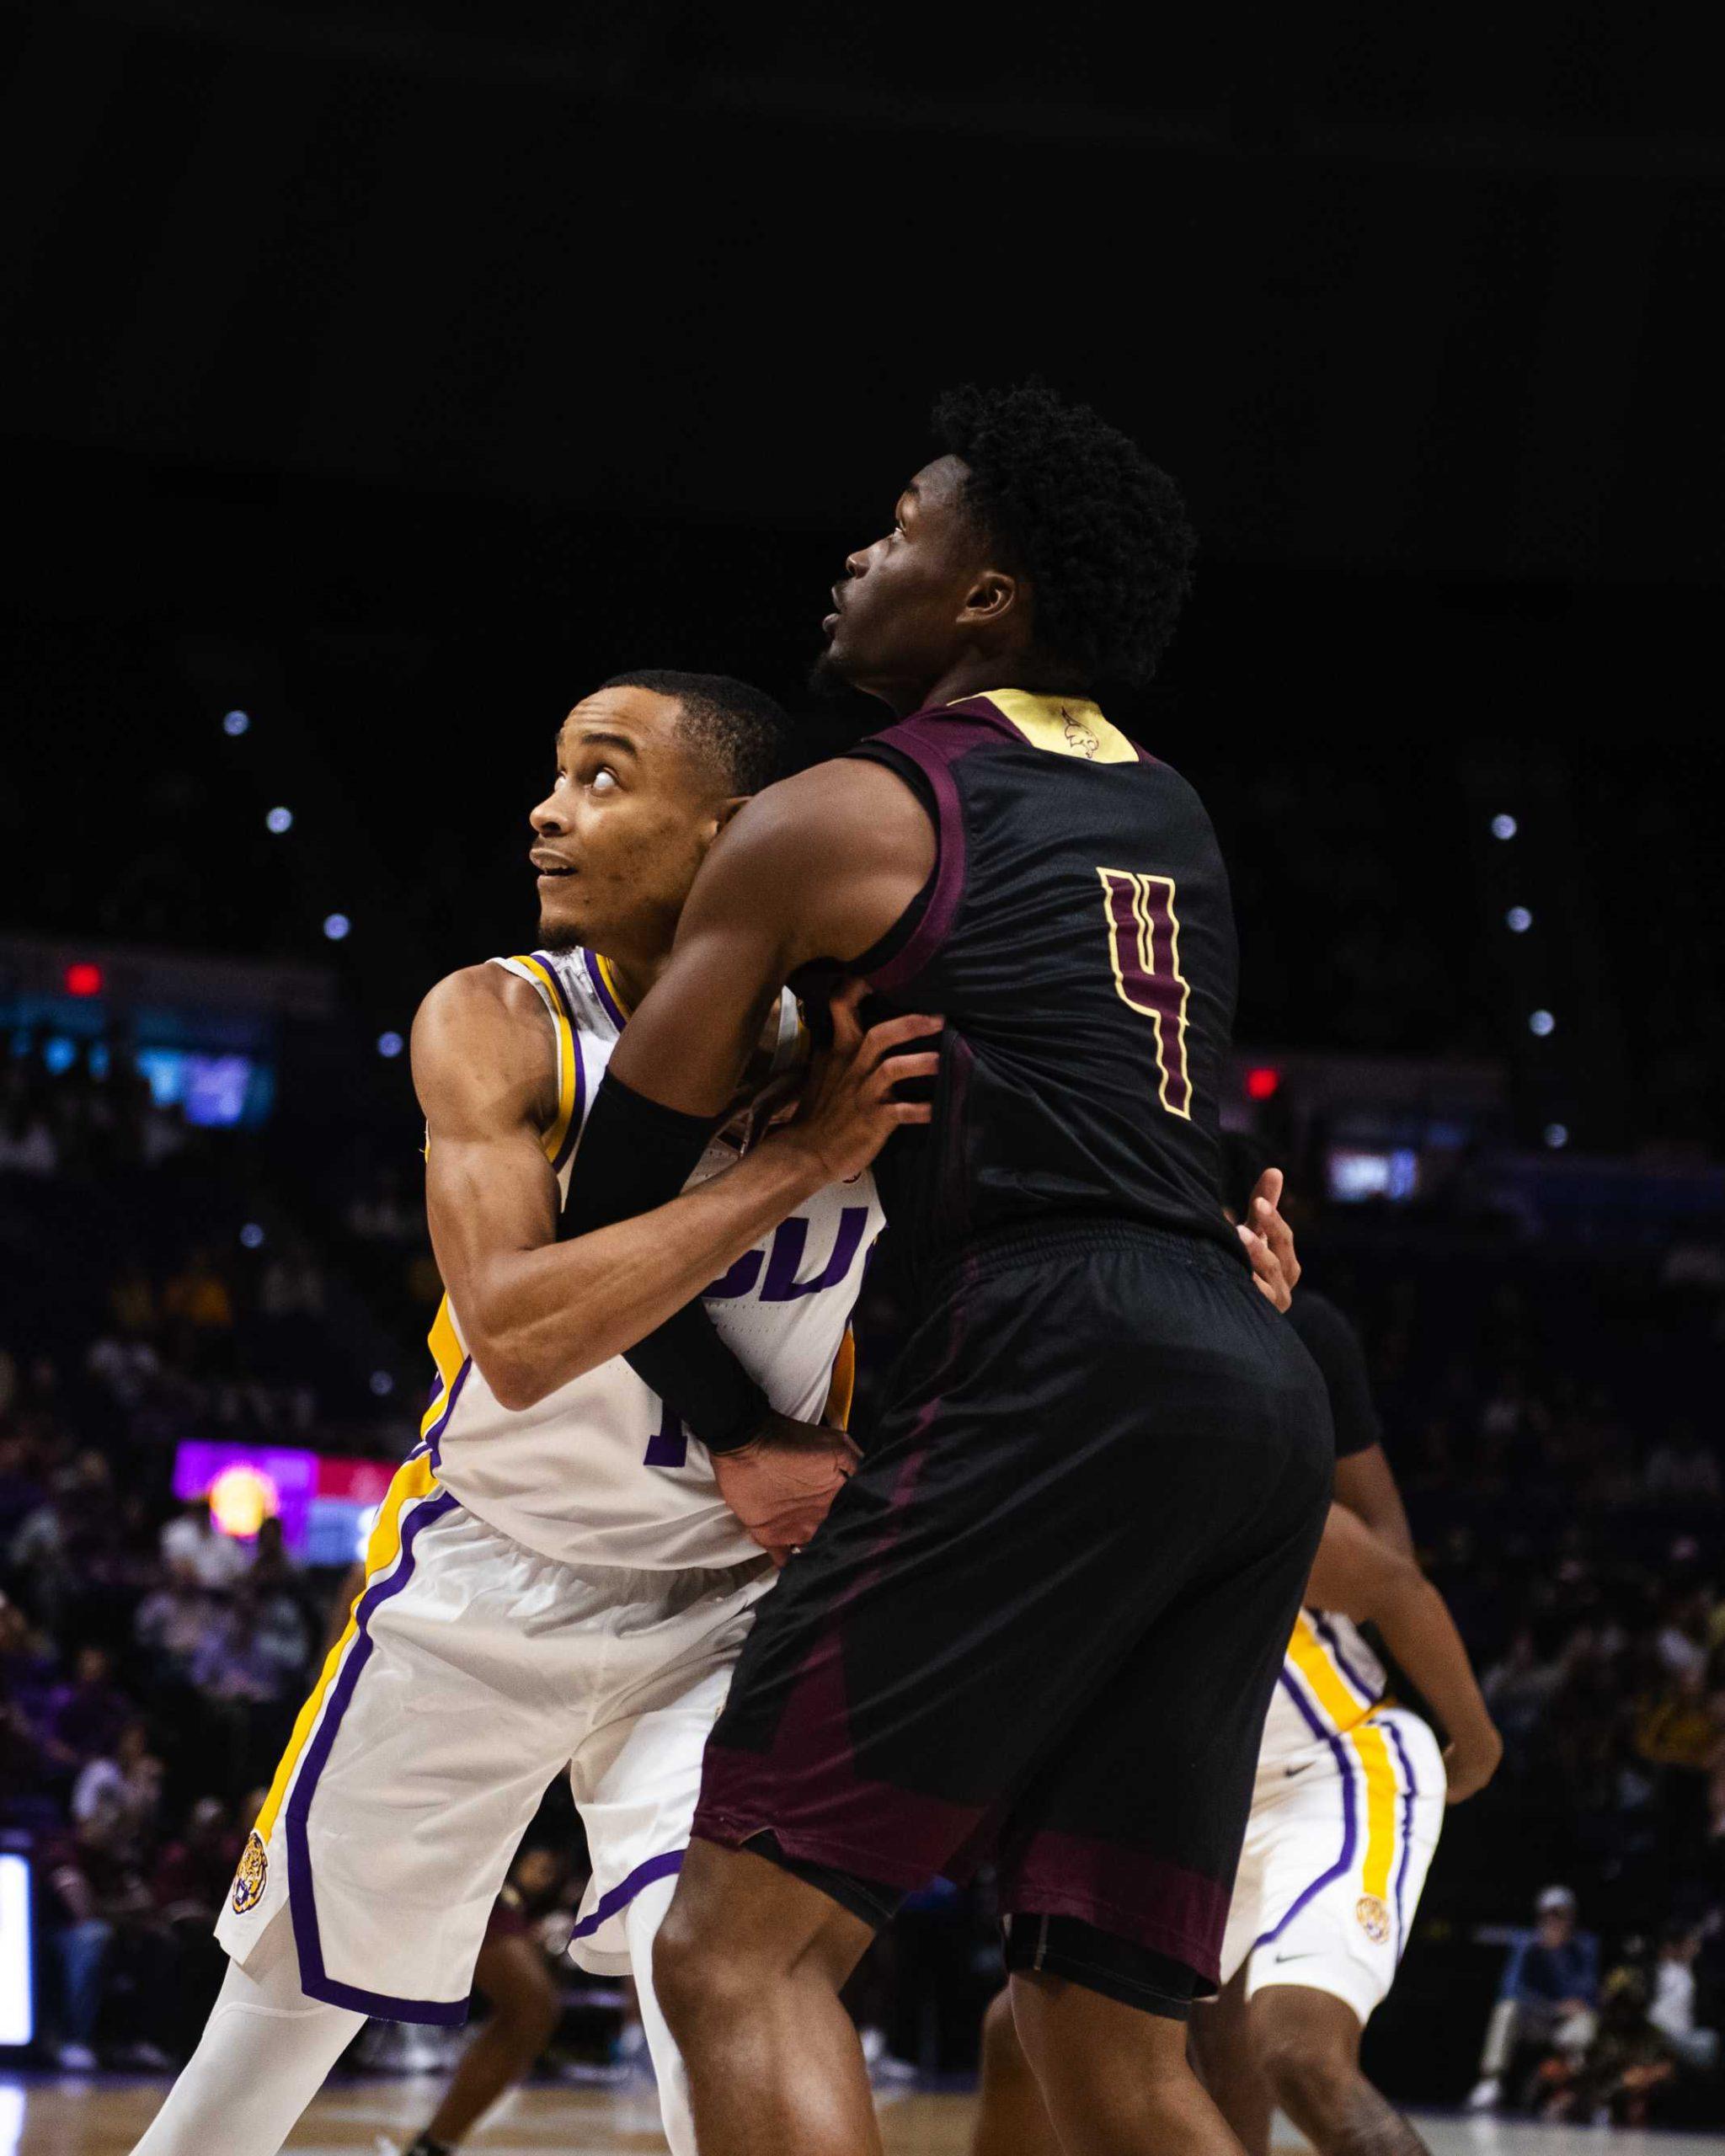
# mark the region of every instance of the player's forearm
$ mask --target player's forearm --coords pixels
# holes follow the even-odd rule
[[[825,1170],[792,1130],[767,1139],[734,1166],[649,1212],[552,1244],[497,1257],[488,1266],[473,1296],[473,1310],[459,1310],[471,1352],[502,1405],[515,1410],[530,1406],[565,1383],[622,1353],[690,1302],[826,1182]]]
[[[1375,1602],[1370,1611],[1393,1657],[1425,1698],[1452,1743],[1496,1745],[1497,1735],[1466,1648],[1442,1596],[1410,1564],[1401,1571],[1393,1587]]]

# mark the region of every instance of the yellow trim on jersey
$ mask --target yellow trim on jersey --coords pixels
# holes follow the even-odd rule
[[[1135,763],[1139,759],[1135,746],[1105,718],[1094,702],[1082,697],[1044,696],[1012,689],[982,692],[1033,746],[1051,752],[1103,764]]]
[[[1366,1833],[1361,1876],[1364,1892],[1387,1903],[1396,1848],[1397,1777],[1383,1730],[1368,1718],[1348,1735],[1362,1769],[1366,1794]]]
[[[1335,1734],[1346,1734],[1363,1721],[1371,1710],[1370,1704],[1362,1704],[1345,1682],[1307,1614],[1300,1611],[1286,1655],[1314,1697],[1321,1710],[1330,1719]]]
[[[447,1406],[450,1395],[465,1359],[465,1353],[457,1331],[446,1294],[441,1300],[427,1342],[438,1374],[439,1386],[423,1416],[419,1433],[422,1438],[429,1437],[430,1430]]]
[[[595,951],[593,954],[599,972],[607,990],[627,1021],[633,1014],[633,1007],[622,992],[611,964],[603,954]]]
[[[542,986],[556,1034],[558,1068],[558,1105],[556,1118],[541,1140],[547,1156],[554,1161],[567,1134],[577,1098],[576,1057],[578,1052],[570,1025],[563,1011],[563,1000],[560,985],[537,958],[526,953],[515,958],[513,963],[526,969]]]
[[[356,1596],[344,1629],[329,1652],[314,1688],[301,1710],[254,1827],[256,1833],[268,1842],[297,1764],[318,1721],[325,1698],[357,1633],[357,1615],[360,1597]],[[420,1454],[403,1464],[393,1480],[369,1538],[366,1560],[366,1588],[395,1564],[402,1545],[401,1514],[406,1506],[432,1494],[439,1486],[429,1454]]]
[[[821,1419],[828,1426],[847,1430],[855,1391],[856,1351],[854,1331],[847,1326],[834,1362],[829,1393]]]

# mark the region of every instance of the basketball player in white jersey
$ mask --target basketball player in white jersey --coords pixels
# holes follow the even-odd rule
[[[1419,2136],[1359,2071],[1359,2041],[1367,2020],[1389,1991],[1436,1844],[1445,1806],[1475,1793],[1494,1773],[1502,1748],[1448,1608],[1414,1562],[1339,1503],[1332,1506],[1265,1726],[1248,1824],[1221,1952],[1222,1986],[1242,1978],[1248,2041],[1199,2047],[1211,2092],[1248,2156],[1268,2156],[1272,2112],[1278,2099],[1323,2156],[1423,2156]],[[985,2034],[983,2100],[972,2156],[1058,2156],[1058,2148],[1003,1995],[991,2007]],[[1386,1700],[1386,1672],[1356,1628],[1370,1620],[1448,1732],[1446,1751],[1422,1716]]]
[[[814,1531],[856,1455],[842,1429],[850,1384],[849,1316],[881,1218],[867,1165],[893,1128],[929,1115],[890,1088],[936,1066],[932,1053],[894,1053],[939,1021],[901,1018],[860,1035],[852,995],[835,999],[836,1045],[808,1081],[796,1121],[770,1129],[798,1081],[799,1022],[788,996],[772,1015],[749,1090],[679,1199],[639,1219],[560,1244],[558,1225],[590,1103],[628,1013],[668,956],[681,905],[706,849],[741,798],[772,776],[781,714],[758,692],[718,677],[646,674],[619,678],[574,707],[558,734],[557,784],[534,813],[542,949],[453,974],[428,995],[414,1029],[414,1077],[426,1117],[428,1218],[447,1294],[430,1337],[439,1377],[418,1448],[397,1475],[370,1540],[365,1585],[294,1729],[217,1929],[232,1964],[204,2036],[137,2156],[271,2156],[367,2015],[451,2025],[464,2019],[476,1956],[505,1870],[549,1780],[567,1770],[594,1861],[574,1950],[589,1968],[634,1973],[672,2149],[693,2150],[682,2070],[651,1991],[652,1943],[688,1838],[703,1747],[755,1605],[782,1561]],[[622,1349],[703,1292],[718,1326],[772,1401],[774,1434],[714,1460],[619,1357]]]

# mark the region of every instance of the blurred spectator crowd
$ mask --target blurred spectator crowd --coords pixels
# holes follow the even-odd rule
[[[290,1558],[275,1522],[243,1545],[171,1493],[174,1449],[189,1437],[232,1436],[397,1457],[410,1444],[418,1382],[409,1345],[435,1298],[410,1150],[296,1161],[284,1134],[190,1130],[111,1061],[47,1074],[29,1046],[0,1055],[0,1835],[34,1859],[46,2039],[66,2063],[174,2060],[190,2048],[222,1968],[209,1929],[328,1630],[340,1572],[308,1575]],[[1362,1214],[1300,1219],[1309,1275],[1360,1322],[1386,1437],[1427,1566],[1458,1615],[1507,1744],[1498,1782],[1450,1817],[1398,1992],[1372,2030],[1381,2079],[1396,2094],[1457,2100],[1473,2081],[1493,2103],[1573,2117],[1725,2118],[1717,2033],[1725,1955],[1725,1474],[1711,1406],[1725,1326],[1725,1265],[1567,1251],[1470,1225]],[[967,2064],[995,1968],[986,1883],[918,1897],[864,1974],[857,2011],[901,2057],[932,2068]],[[566,1909],[580,1879],[579,1829],[555,1798],[537,1833],[559,1860],[530,1869],[537,1919]],[[876,1274],[860,1310],[862,1428],[899,1327],[889,1272]],[[1592,1956],[1552,1976],[1559,1916]],[[1441,2062],[1426,2038],[1438,2005],[1459,2033]],[[1575,1898],[1541,1908],[1525,1940],[1514,1932],[1555,1881]],[[1492,2005],[1505,1946],[1513,1965]]]

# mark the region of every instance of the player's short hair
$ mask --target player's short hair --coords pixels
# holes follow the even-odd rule
[[[619,673],[601,685],[602,688],[638,687],[676,700],[680,707],[679,731],[688,744],[718,767],[732,794],[754,794],[782,775],[789,723],[786,713],[774,699],[750,685],[729,676],[661,669],[644,669]]]
[[[1152,675],[1188,595],[1197,542],[1177,485],[1131,440],[1085,405],[1064,403],[1044,381],[1033,378],[1010,388],[983,389],[970,384],[948,391],[936,403],[932,425],[941,446],[969,466],[965,504],[1033,588],[1038,643],[1049,655],[1081,670],[1088,682],[1135,686]]]

